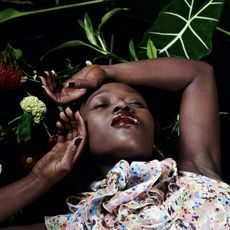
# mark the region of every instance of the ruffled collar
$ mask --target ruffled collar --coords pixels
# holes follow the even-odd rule
[[[172,191],[178,189],[176,185],[177,175],[177,170],[176,163],[172,158],[168,158],[162,161],[155,160],[148,162],[133,162],[130,164],[124,160],[119,161],[108,173],[105,179],[95,182],[91,184],[91,192],[82,193],[81,196],[71,197],[67,200],[70,210],[75,214],[70,216],[69,222],[69,226],[76,226],[80,229],[80,224],[82,224],[90,229],[109,229],[109,226],[116,226],[116,229],[133,229],[128,227],[132,222],[137,226],[147,225],[150,226],[163,224],[168,220],[169,214],[159,208],[160,205],[165,201],[167,192],[170,190]],[[155,218],[151,217],[147,218],[147,216],[152,215],[153,211],[155,214]],[[80,202],[76,205],[76,198]]]

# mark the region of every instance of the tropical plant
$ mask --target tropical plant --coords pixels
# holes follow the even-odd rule
[[[125,62],[131,60],[139,60],[145,58],[155,58],[158,56],[181,56],[187,58],[200,59],[208,55],[212,52],[212,42],[213,36],[217,31],[228,36],[229,32],[219,26],[221,24],[230,29],[230,25],[221,22],[223,12],[227,12],[225,7],[230,7],[229,1],[226,5],[225,0],[175,0],[155,1],[145,0],[146,6],[145,11],[141,8],[143,4],[127,0],[122,2],[117,1],[96,0],[86,1],[61,4],[59,0],[54,3],[41,4],[31,1],[2,1],[0,4],[4,6],[0,12],[0,28],[6,26],[5,28],[13,23],[17,24],[19,19],[27,19],[21,22],[26,23],[36,15],[41,20],[43,16],[56,15],[60,16],[60,12],[63,12],[65,19],[63,23],[68,23],[73,20],[73,15],[79,26],[84,31],[77,30],[77,33],[72,35],[71,39],[61,39],[62,43],[47,37],[44,31],[33,31],[27,35],[25,42],[22,37],[13,36],[5,40],[2,36],[2,51],[0,57],[0,88],[7,91],[6,83],[13,79],[10,83],[10,89],[14,89],[11,83],[19,80],[16,88],[21,87],[25,92],[22,99],[28,95],[39,97],[42,93],[36,88],[40,85],[37,76],[39,71],[42,69],[52,68],[51,63],[64,56],[58,63],[61,63],[61,70],[55,73],[57,80],[61,82],[85,65],[85,61],[88,60],[93,63],[98,62],[103,58],[119,62]],[[114,27],[122,23],[127,19],[140,22],[147,28],[141,32],[142,36],[140,40],[134,39],[133,34],[118,34],[122,37],[128,36],[128,42],[122,46],[127,48],[129,54],[125,55],[113,51],[113,43],[104,36],[104,31],[108,35],[114,34]],[[18,143],[30,141],[32,137],[33,119],[28,114],[22,111],[19,115],[20,119],[14,118],[7,122],[11,125],[16,125],[13,129],[16,133]],[[36,51],[35,40],[43,37],[48,40],[42,40],[44,44],[49,43],[48,49],[43,47],[42,52],[32,52],[35,57],[35,62],[29,63],[31,53],[28,54],[27,46]],[[82,55],[82,52],[87,53],[86,58],[83,63],[76,63],[77,58]],[[49,138],[56,134],[50,134],[48,127],[45,122],[41,122],[48,134]],[[5,132],[4,126],[0,126],[1,133],[0,138],[4,140]],[[114,16],[118,22],[111,27],[106,26],[112,22]],[[76,55],[75,50],[80,47],[85,49]],[[81,14],[74,15],[73,11],[83,9]],[[176,121],[173,130],[177,130],[178,121]],[[100,6],[99,14],[93,10]],[[146,16],[146,8],[150,13],[151,17]],[[72,15],[68,21],[67,19],[70,11]],[[75,55],[70,58],[68,57],[71,52]],[[62,34],[57,32],[56,38]],[[51,61],[50,56],[56,57]],[[90,50],[94,51],[93,55]]]

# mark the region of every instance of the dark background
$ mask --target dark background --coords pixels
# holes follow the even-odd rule
[[[103,14],[111,7],[116,5],[123,6],[132,6],[133,10],[128,14],[120,13],[114,16],[103,28],[104,35],[109,44],[112,35],[114,37],[113,52],[122,57],[129,57],[128,44],[131,37],[137,43],[141,41],[143,34],[149,27],[159,11],[165,3],[170,1],[158,1],[157,7],[152,11],[147,0],[141,0],[142,4],[137,3],[141,1],[124,1],[126,4],[116,1],[110,1],[106,4],[101,4],[44,14],[40,15],[28,16],[23,17],[0,24],[0,48],[2,49],[8,41],[13,47],[23,49],[23,58],[39,71],[55,69],[56,70],[61,70],[65,64],[66,57],[72,60],[72,64],[76,64],[83,63],[91,57],[96,55],[95,52],[84,47],[80,47],[59,51],[51,55],[40,61],[40,57],[49,49],[66,41],[74,39],[86,40],[84,31],[79,26],[77,19],[83,19],[86,9],[92,18],[93,23],[97,24]],[[60,213],[66,210],[65,199],[67,196],[84,189],[91,177],[84,167],[81,172],[73,172],[54,187],[45,195],[35,202],[2,224],[3,225],[43,221],[43,215],[52,215]],[[48,137],[43,127],[36,127],[33,132],[33,136],[32,141],[26,144],[18,144],[10,139],[7,143],[0,141],[0,162],[3,166],[2,174],[0,174],[0,187],[18,179],[25,175],[29,172],[30,168],[26,168],[23,162],[23,156],[33,156],[39,158],[50,149],[51,145],[49,142]],[[222,32],[216,31],[213,37],[212,46],[212,52],[202,59],[213,65],[216,75],[219,96],[220,112],[229,112],[229,66],[230,40],[228,36],[223,36]],[[0,101],[1,105],[0,118],[0,124],[4,124],[20,113],[19,103],[25,94],[23,88],[15,91],[0,91]],[[222,165],[222,178],[228,183],[230,183],[228,156],[230,151],[229,142],[229,136],[230,120],[229,115],[220,115],[221,129]],[[31,89],[34,94],[39,96],[48,106],[49,112],[46,119],[52,132],[55,132],[55,123],[58,117],[58,111],[55,105],[50,102],[41,91],[40,86],[31,85]],[[172,123],[177,111],[177,107],[173,102],[178,100],[170,95],[165,95],[162,111],[162,120],[163,126]],[[229,21],[227,18],[229,6],[229,1],[227,1],[226,8],[223,13],[221,25],[228,27]],[[50,4],[45,1],[39,1],[34,5],[30,6],[31,9],[46,7]],[[10,6],[9,4],[0,2],[0,8],[1,10]],[[94,170],[87,158],[82,160],[87,162],[89,165],[88,169]],[[84,180],[83,186],[80,186],[80,182],[76,178]],[[23,10],[25,6],[13,6]],[[108,63],[108,60],[100,60],[103,62]]]

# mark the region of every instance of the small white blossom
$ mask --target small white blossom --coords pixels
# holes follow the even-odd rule
[[[92,62],[88,60],[85,62],[87,66],[91,66],[92,64]]]
[[[2,165],[0,163],[0,175],[2,171]]]
[[[33,116],[34,123],[35,123],[39,124],[44,118],[47,112],[47,108],[45,104],[45,103],[40,100],[35,96],[28,96],[24,98],[23,99],[20,103],[20,105],[23,111],[29,113]]]

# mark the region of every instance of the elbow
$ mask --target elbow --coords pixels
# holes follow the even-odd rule
[[[199,65],[198,63],[197,68],[196,77],[204,78],[215,79],[215,74],[214,69],[212,65],[208,63],[203,61],[199,61]]]

